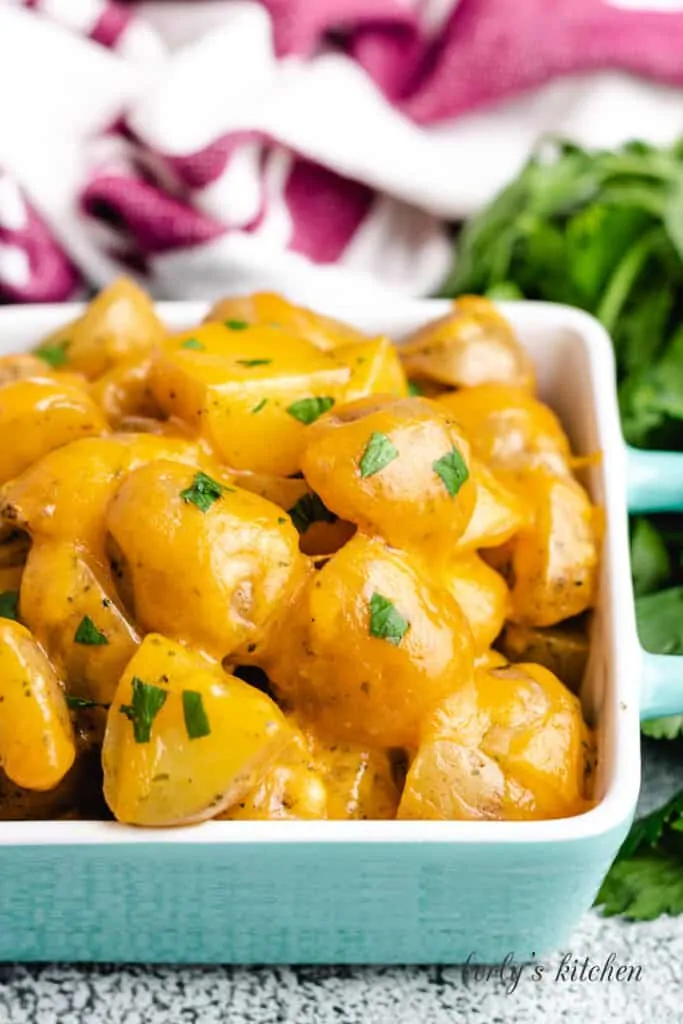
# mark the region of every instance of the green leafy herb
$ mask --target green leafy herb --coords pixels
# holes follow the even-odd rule
[[[313,522],[335,523],[338,517],[328,509],[317,494],[311,493],[305,493],[288,512],[296,528],[300,534],[304,534]]]
[[[360,476],[364,478],[371,476],[379,472],[392,462],[399,457],[399,452],[387,435],[380,432],[373,432],[370,437],[359,461]]]
[[[56,344],[46,344],[35,350],[35,355],[55,369],[66,364],[67,360],[67,350],[71,341],[65,340]]]
[[[469,471],[463,458],[457,448],[453,447],[450,452],[433,462],[432,467],[443,483],[450,496],[455,496],[469,477]]]
[[[239,359],[235,361],[240,365],[249,368],[271,364],[273,359],[257,358],[252,359]]]
[[[683,715],[670,716],[647,720],[641,723],[641,730],[644,735],[654,739],[666,739],[670,740],[675,739],[683,735]]]
[[[90,617],[84,616],[76,630],[74,637],[74,642],[83,645],[106,645],[109,643],[106,634],[99,630]]]
[[[636,617],[640,641],[646,650],[654,653],[683,654],[683,586],[671,588],[641,597],[636,600]]]
[[[631,920],[651,920],[665,913],[675,915],[683,913],[683,791],[662,807],[634,823],[596,898],[596,905],[603,907],[603,913],[608,916],[620,914]]]
[[[410,379],[408,382],[408,391],[410,396],[415,397],[424,395],[424,391],[422,387],[418,381]]]
[[[19,595],[18,591],[9,590],[0,593],[0,618],[10,619],[17,621],[18,617],[18,607]]]
[[[196,338],[192,337],[183,342],[181,346],[184,349],[195,350],[199,351],[201,350],[205,350],[205,345]]]
[[[132,681],[132,702],[128,705],[121,705],[119,711],[127,717],[133,724],[135,743],[146,743],[150,741],[152,725],[155,718],[164,705],[168,696],[167,691],[155,685],[146,683],[135,676]]]
[[[409,628],[409,623],[398,611],[392,601],[376,592],[371,596],[370,607],[369,634],[376,638],[385,640],[395,646],[399,645],[403,637]]]
[[[260,412],[264,408],[268,401],[268,398],[263,398],[251,409],[251,414],[256,414]]]
[[[211,731],[208,718],[204,707],[201,693],[195,691],[183,690],[182,695],[183,712],[186,729],[189,739],[201,738],[210,735]]]
[[[316,421],[319,417],[332,408],[335,403],[333,397],[310,397],[292,403],[287,409],[288,414],[302,423],[308,425]]]
[[[659,589],[670,579],[672,568],[665,542],[660,533],[650,521],[642,517],[633,520],[631,536],[631,565],[634,589],[637,596],[643,596]]]
[[[225,326],[231,330],[237,331],[238,330],[244,330],[248,328],[249,324],[245,321],[234,319],[230,319],[224,322]]]
[[[65,698],[68,707],[75,710],[83,709],[98,708],[109,709],[111,705],[108,703],[104,703],[85,698],[81,698],[68,695]]]
[[[201,471],[195,474],[191,487],[181,490],[180,497],[187,503],[192,503],[204,513],[220,498],[225,491],[225,487]]]

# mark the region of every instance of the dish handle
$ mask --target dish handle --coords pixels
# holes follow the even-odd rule
[[[640,704],[640,721],[670,715],[683,714],[683,657],[677,655],[655,654],[643,651],[642,682]]]

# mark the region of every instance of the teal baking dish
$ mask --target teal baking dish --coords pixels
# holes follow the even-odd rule
[[[598,322],[568,307],[521,302],[502,307],[536,364],[541,394],[559,413],[579,454],[602,449],[602,461],[587,470],[586,484],[605,510],[606,524],[600,598],[592,626],[591,652],[581,697],[600,739],[596,807],[576,818],[542,822],[210,822],[190,828],[151,832],[104,821],[0,822],[0,960],[270,963],[417,963],[498,962],[511,953],[519,960],[565,947],[580,915],[589,907],[633,817],[640,781],[639,717],[683,711],[683,673],[676,658],[645,656],[637,641],[630,576],[627,525],[627,453],[620,434],[610,341]],[[445,302],[394,300],[382,308],[343,296],[323,302],[301,294],[292,297],[352,321],[360,328],[397,337],[445,311]],[[677,457],[632,452],[630,498],[636,508],[683,507],[683,477]],[[78,313],[77,306],[1,309],[0,352],[20,350]],[[197,322],[205,312],[201,303],[160,304],[162,318],[176,330]]]

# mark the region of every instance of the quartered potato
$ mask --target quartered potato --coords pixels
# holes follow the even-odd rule
[[[462,390],[442,396],[437,401],[461,426],[471,442],[474,454],[494,469],[510,470],[544,468],[558,475],[569,475],[570,444],[558,419],[550,409],[522,388],[490,385]]]
[[[520,530],[531,514],[530,508],[522,496],[507,486],[481,461],[473,457],[470,461],[472,478],[476,487],[474,510],[463,533],[456,543],[456,551],[464,554],[478,549],[496,547],[506,542]]]
[[[284,476],[299,472],[306,426],[341,399],[352,374],[348,367],[294,334],[270,326],[231,327],[225,324],[210,323],[169,340],[154,357],[150,374],[150,387],[164,414],[180,418],[207,441],[218,457],[234,469]]]
[[[420,573],[420,562],[386,545],[382,540],[357,534],[310,579],[263,663],[279,694],[324,736],[377,745],[402,747],[415,743],[422,718],[442,699],[469,678],[473,662],[472,633],[460,608],[445,590],[432,584]]]
[[[29,467],[44,454],[76,440],[106,432],[107,424],[96,404],[81,387],[68,381],[45,377],[19,379],[0,388],[0,435],[3,439],[0,445],[0,484],[10,480]]]
[[[509,476],[507,482],[529,501],[533,511],[532,519],[504,546],[486,551],[486,560],[508,580],[511,594],[511,620],[531,626],[551,626],[581,613],[594,605],[597,587],[598,549],[595,511],[586,492],[577,481],[570,477],[554,477],[542,469]]]
[[[254,325],[281,328],[324,351],[332,350],[342,345],[366,341],[367,336],[347,324],[292,303],[278,294],[270,293],[256,293],[252,295],[219,300],[212,308],[206,318],[207,322],[218,322],[237,330]]]
[[[117,365],[146,357],[163,339],[167,332],[157,316],[152,302],[148,295],[129,279],[121,278],[100,293],[88,306],[82,316],[42,342],[36,353],[51,360],[52,366],[61,366],[81,373],[90,379],[95,379]]]
[[[404,341],[400,350],[405,369],[410,377],[424,378],[455,387],[469,388],[489,384],[503,384],[533,390],[534,374],[531,360],[517,340],[509,323],[488,300],[474,296],[465,296],[454,302],[450,313],[421,327]]]
[[[27,629],[16,622],[0,617],[0,765],[10,781],[25,789],[43,791],[56,787],[70,769],[75,759],[75,741],[69,713],[58,678],[44,654]]]
[[[457,602],[464,614],[472,631],[476,654],[482,653],[490,647],[502,629],[509,609],[510,596],[505,580],[475,553],[465,556],[445,560],[433,568],[426,566],[425,572],[446,589]]]
[[[152,393],[149,383],[149,372],[151,365],[151,359],[118,363],[92,383],[90,392],[112,428],[117,429],[130,417],[137,417],[161,420],[162,416],[161,410]]]
[[[335,352],[335,357],[351,369],[351,378],[345,389],[344,400],[350,402],[370,395],[379,394],[403,397],[408,396],[408,382],[396,347],[387,336],[338,347]]]
[[[254,494],[232,486],[232,477],[213,478],[178,463],[155,461],[128,474],[109,503],[105,521],[128,577],[135,618],[144,631],[161,632],[218,658],[255,652],[266,643],[271,626],[286,613],[308,572],[308,562],[299,550],[298,533],[279,507]]]
[[[50,376],[50,368],[47,362],[35,355],[28,353],[11,354],[0,357],[0,387],[4,386],[19,380],[35,378],[44,378]]]
[[[308,429],[301,467],[305,478],[329,509],[368,532],[380,533],[389,543],[401,547],[432,548],[457,541],[462,536],[473,513],[476,497],[476,486],[470,475],[469,445],[458,426],[432,402],[418,398],[393,399],[383,396],[365,398],[334,409]]]
[[[119,603],[112,577],[107,568],[88,558],[81,548],[63,541],[41,541],[31,548],[23,576],[19,611],[21,619],[32,631],[65,681],[68,695],[101,703],[110,703],[124,667],[137,650],[140,639],[135,627],[127,618]]]
[[[475,672],[475,677],[444,702],[424,726],[417,754],[409,769],[398,813],[399,818],[495,820],[523,820],[567,817],[582,813],[590,807],[589,776],[594,740],[583,721],[579,701],[547,670],[539,665],[521,664]]]
[[[283,714],[267,696],[221,669],[220,665],[157,634],[149,634],[125,670],[108,713],[103,750],[104,790],[106,801],[118,820],[140,826],[166,826],[192,823],[206,819],[239,802],[250,792],[289,740],[289,730]]]

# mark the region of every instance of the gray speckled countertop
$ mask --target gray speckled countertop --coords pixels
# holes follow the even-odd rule
[[[678,1024],[683,1018],[683,918],[631,924],[588,913],[573,937],[571,954],[603,963],[612,952],[617,962],[641,966],[641,980],[629,982],[555,981],[561,955],[546,958],[546,973],[539,983],[524,975],[513,993],[508,995],[499,980],[466,981],[462,968],[202,968],[83,966],[0,966],[0,1024],[219,1024],[453,1024],[458,1020],[488,1024],[561,1024],[585,1019],[589,1014],[600,1022],[613,1019],[621,1024]],[[645,780],[640,808],[646,812],[683,784],[683,743],[647,743],[645,753]]]

